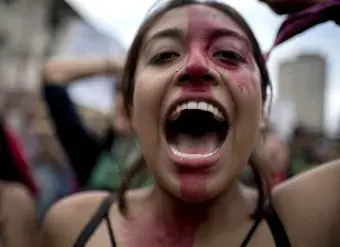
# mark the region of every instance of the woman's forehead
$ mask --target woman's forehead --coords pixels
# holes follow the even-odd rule
[[[242,36],[247,39],[247,36],[237,23],[225,13],[215,8],[207,6],[201,5],[190,5],[176,8],[165,13],[162,17],[158,19],[148,32],[146,36],[147,39],[151,37],[164,30],[168,30],[173,29],[180,30],[185,34],[194,32],[200,29],[207,29],[222,28],[230,30]]]

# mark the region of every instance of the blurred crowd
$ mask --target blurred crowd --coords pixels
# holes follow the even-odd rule
[[[340,138],[330,138],[321,132],[317,132],[310,127],[299,124],[294,127],[291,136],[285,141],[278,133],[274,126],[270,126],[266,131],[266,140],[272,166],[271,173],[271,183],[273,187],[277,185],[285,180],[317,166],[320,164],[336,159],[340,158]],[[241,179],[245,184],[253,186],[254,184],[252,175],[250,169],[247,168]]]
[[[51,118],[50,129],[42,126],[37,127],[29,107],[22,107],[22,113],[29,119],[23,132],[15,131],[5,116],[11,108],[6,101],[2,102],[0,138],[2,148],[0,152],[2,160],[7,158],[6,166],[2,165],[1,179],[20,183],[26,186],[35,196],[40,219],[51,205],[62,197],[81,190],[105,190],[114,191],[118,189],[124,169],[117,170],[125,158],[126,144],[124,140],[128,139],[129,125],[123,113],[120,88],[116,88],[114,116],[110,117],[104,115],[100,117],[108,124],[99,132],[90,129],[86,119],[71,100],[66,88],[68,84],[76,77],[89,76],[104,72],[108,67],[121,66],[115,61],[108,61],[104,58],[94,58],[88,59],[85,57],[50,61],[45,67],[43,79],[43,93],[41,102],[45,102],[48,114]],[[331,139],[320,132],[316,132],[306,126],[296,125],[289,139],[283,140],[274,126],[269,123],[264,133],[267,150],[271,160],[270,175],[270,183],[273,187],[287,179],[327,161],[340,158],[340,138]],[[253,178],[251,170],[247,167],[239,180],[253,187]],[[114,68],[110,73],[118,73]],[[9,102],[11,97],[5,97]],[[147,183],[152,183],[151,177]],[[114,146],[112,140],[116,141]],[[7,152],[7,157],[3,154]]]

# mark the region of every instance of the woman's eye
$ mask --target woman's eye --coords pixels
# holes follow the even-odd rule
[[[150,62],[153,64],[161,65],[162,64],[173,61],[175,59],[180,56],[179,55],[179,54],[175,52],[161,52],[153,57]]]
[[[217,52],[213,54],[213,56],[218,59],[223,61],[230,62],[243,62],[245,61],[243,57],[235,52],[231,51],[222,50]]]

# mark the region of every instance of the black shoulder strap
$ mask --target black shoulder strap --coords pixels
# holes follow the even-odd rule
[[[291,247],[291,244],[289,240],[288,236],[282,223],[280,219],[272,205],[269,202],[267,210],[266,219],[266,220],[271,230],[272,234],[273,237],[276,244],[276,247]]]
[[[73,246],[76,247],[84,247],[87,242],[97,228],[100,224],[103,219],[107,217],[108,213],[109,210],[115,198],[114,194],[110,194],[107,198],[104,199],[96,213],[90,220],[89,222],[84,228],[80,234],[77,240]],[[111,226],[108,231],[112,231]],[[112,232],[110,232],[110,237],[112,236]]]
[[[241,247],[246,247],[251,239],[257,228],[260,224],[262,220],[262,218],[258,217],[257,217],[254,222],[250,230],[247,234],[241,245]]]

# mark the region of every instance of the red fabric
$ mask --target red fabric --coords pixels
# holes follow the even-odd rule
[[[33,176],[28,164],[26,161],[22,152],[22,146],[9,128],[8,126],[4,126],[5,130],[5,135],[7,139],[10,151],[14,160],[15,164],[19,170],[24,176],[25,180],[25,185],[29,188],[31,192],[35,195],[38,193],[38,187],[33,178]]]
[[[288,14],[292,14],[301,11],[310,7],[315,4],[322,2],[324,2],[327,0],[259,0],[263,2],[264,2],[275,12],[280,15]]]
[[[282,23],[272,48],[265,54],[265,58],[268,59],[270,54],[273,49],[284,42],[301,33],[321,23],[329,21],[333,21],[339,25],[340,25],[340,0],[329,0],[324,2],[316,4],[312,6],[297,13],[288,16],[286,20]]]

